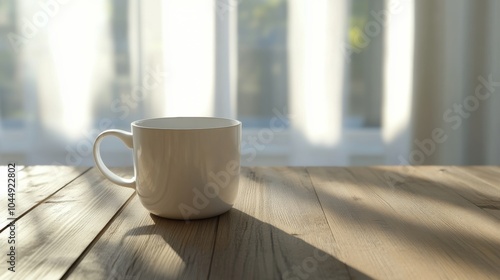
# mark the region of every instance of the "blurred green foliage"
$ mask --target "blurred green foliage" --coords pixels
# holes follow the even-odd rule
[[[271,44],[275,45],[281,42],[280,38],[286,36],[287,21],[286,20],[286,0],[239,0],[238,13],[238,30],[241,35],[239,38],[239,44],[245,46],[256,46],[264,44],[267,45]]]
[[[349,28],[348,33],[349,44],[352,49],[362,49],[366,44],[366,38],[363,34],[365,25],[369,19],[370,2],[374,0],[352,0],[350,24]]]
[[[8,34],[16,32],[16,19],[15,0],[1,0],[0,3],[0,119],[18,119],[23,117],[23,96],[19,93],[16,82],[17,78],[16,54],[9,41]]]

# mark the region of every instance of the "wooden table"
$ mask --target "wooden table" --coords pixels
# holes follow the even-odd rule
[[[32,166],[18,169],[15,217],[16,272],[9,271],[7,239],[11,236],[7,206],[7,183],[1,182],[0,278],[5,279],[173,279],[361,279],[366,278],[391,279],[500,279],[500,167],[349,167],[277,168],[265,167],[243,168],[238,200],[231,211],[216,218],[187,222],[171,220],[155,217],[142,208],[133,190],[115,186],[103,178],[96,169],[54,166]],[[133,169],[117,169],[120,174],[131,174]],[[4,177],[7,170],[4,165],[0,170]]]

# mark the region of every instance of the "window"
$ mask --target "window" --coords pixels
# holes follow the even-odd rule
[[[273,108],[281,110],[288,105],[287,48],[287,0],[278,0],[268,1],[260,0],[258,1],[241,1],[238,7],[238,104],[237,109],[238,117],[246,127],[265,127],[274,115]]]
[[[165,96],[178,95],[181,102],[184,93],[172,93],[173,89],[178,91],[185,85],[179,81],[171,88],[172,80],[165,80],[167,87],[157,88],[142,100],[129,104],[136,87],[141,85],[144,74],[161,64],[177,59],[177,53],[164,54],[168,51],[183,52],[182,48],[165,48],[166,43],[170,46],[192,34],[178,34],[183,26],[163,26],[167,23],[182,21],[165,21],[166,9],[184,8],[179,13],[170,11],[170,15],[191,16],[195,8],[175,0],[127,1],[117,0],[77,0],[54,7],[44,8],[38,2],[3,0],[0,7],[0,164],[12,159],[28,164],[51,164],[55,162],[78,165],[93,165],[90,146],[97,132],[111,127],[128,130],[132,120],[161,115],[166,106],[176,107]],[[235,21],[238,37],[236,46],[237,64],[236,108],[229,109],[244,123],[243,143],[268,128],[271,120],[279,114],[284,129],[273,134],[273,139],[260,149],[250,165],[288,165],[293,148],[291,142],[289,111],[290,107],[289,39],[290,29],[290,0],[263,0],[241,1],[226,0],[228,11],[238,14]],[[373,21],[371,12],[383,9],[384,0],[351,0],[348,34],[350,55],[348,86],[343,118],[344,132],[349,148],[348,164],[382,163],[383,146],[380,139],[381,113],[383,33],[366,32],[367,22]],[[105,142],[103,149],[115,165],[131,164],[129,151],[118,144]],[[37,31],[20,52],[15,51],[7,35],[14,33],[23,36],[26,19]],[[221,20],[216,14],[221,0],[214,1],[213,11],[206,2],[197,8],[196,15],[204,15],[206,23],[212,19]],[[222,24],[205,27],[197,36],[208,36],[202,42],[217,42]],[[212,72],[220,66],[207,57],[207,69]],[[203,77],[206,84],[211,86],[211,78]],[[163,37],[169,34],[176,36],[175,40]],[[107,127],[102,125],[103,120],[111,120]],[[88,14],[92,14],[93,21],[87,21]],[[339,104],[332,104],[332,108],[338,108]],[[197,30],[195,24],[189,30]]]
[[[22,126],[25,117],[24,102],[24,98],[20,91],[19,84],[18,61],[15,53],[10,44],[6,35],[16,31],[16,6],[14,0],[0,1],[0,34],[3,34],[0,38],[0,122],[1,126],[6,129],[18,127]]]
[[[381,136],[382,87],[383,45],[384,39],[383,26],[373,18],[373,14],[384,10],[384,0],[351,0],[351,15],[349,24],[348,37],[350,50],[349,89],[347,100],[347,112],[345,120],[346,136],[350,151],[348,162],[352,165],[384,164],[384,146]]]
[[[379,30],[366,24],[374,19],[370,12],[383,10],[384,6],[383,0],[354,0],[352,3],[352,8],[349,31],[348,35],[350,48],[350,91],[348,99],[348,110],[347,127],[380,127],[381,123],[382,62],[383,50],[383,36],[380,24]]]

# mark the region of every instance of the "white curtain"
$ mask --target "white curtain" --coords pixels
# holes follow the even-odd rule
[[[18,34],[28,39],[21,42],[16,54],[19,59],[22,92],[26,97],[26,123],[20,130],[22,134],[1,131],[0,159],[2,163],[12,160],[25,164],[48,164],[93,165],[92,148],[93,141],[100,131],[111,128],[129,129],[130,121],[142,118],[170,116],[203,116],[236,117],[236,43],[237,37],[236,22],[237,8],[232,0],[161,0],[141,1],[135,0],[117,1],[85,0],[36,2],[23,0],[16,2]],[[103,143],[104,160],[113,165],[132,165],[130,152],[117,141],[110,140]],[[120,55],[115,52],[126,47],[127,51]],[[16,140],[23,139],[23,145],[14,145]],[[123,40],[114,36],[126,36],[128,40]],[[122,9],[122,14],[117,15],[117,8]]]
[[[141,38],[141,58],[147,62],[141,65],[144,76],[149,69],[159,67],[164,73],[161,86],[149,101],[156,116],[211,116],[236,118],[237,40],[236,20],[237,10],[232,0],[191,0],[185,1],[171,0],[157,1],[142,1],[140,6],[142,18],[139,23],[140,33],[144,34]],[[220,7],[229,7],[221,10]]]
[[[414,1],[410,0],[401,1],[399,0],[386,0],[384,10],[375,13],[379,21],[385,21],[384,28],[384,43],[383,86],[382,123],[382,138],[385,145],[385,163],[391,165],[406,164],[405,156],[407,156],[411,146],[412,114],[413,110],[412,103],[413,90],[414,40],[415,28]]]
[[[16,147],[23,164],[48,164],[93,165],[90,149],[97,132],[113,127],[124,128],[135,118],[191,115],[237,117],[237,14],[239,1],[229,0],[125,0],[128,16],[129,72],[118,76],[120,61],[112,42],[110,1],[91,0],[53,1],[59,5],[47,11],[27,0],[17,1],[20,32],[33,32],[19,52],[19,74],[28,114],[22,145],[6,144],[20,139],[19,135],[1,131],[0,156],[9,155],[9,147]],[[500,158],[500,65],[500,1],[440,0],[386,0],[384,11],[371,11],[371,21],[379,23],[383,30],[378,36],[384,36],[383,67],[374,71],[383,71],[383,90],[381,138],[385,147],[383,154],[386,164],[500,164]],[[345,47],[349,22],[350,0],[288,0],[288,57],[290,132],[283,143],[288,146],[282,165],[349,165],[349,150],[344,126],[346,102],[350,90],[347,82],[349,62]],[[132,164],[130,154],[126,149],[117,149],[115,144],[104,143],[110,163],[118,165]],[[37,21],[38,26],[25,25],[24,18]],[[42,10],[48,17],[39,17]]]
[[[301,0],[289,0],[289,7],[289,78],[290,82],[289,91],[289,98],[291,102],[292,132],[290,164],[295,165],[346,165],[346,152],[344,146],[342,126],[344,103],[347,90],[346,78],[347,56],[342,52],[347,36],[347,25],[349,17],[349,0],[334,1],[324,0],[313,1]]]
[[[425,0],[416,2],[415,63],[413,102],[413,121],[412,146],[407,156],[409,162],[415,164],[455,164],[459,165],[490,164],[500,164],[500,96],[500,48],[500,21],[498,17],[500,10],[500,1],[484,1],[453,0],[441,1]]]
[[[96,100],[107,101],[105,94],[111,90],[112,61],[111,36],[109,21],[109,5],[100,0],[74,1],[50,1],[35,5],[30,1],[16,1],[18,16],[18,29],[16,34],[23,39],[18,41],[17,50],[19,80],[22,93],[25,97],[25,125],[22,129],[24,136],[22,140],[25,144],[19,152],[23,156],[19,159],[30,164],[82,164],[91,154],[91,139],[94,135],[89,135],[93,127],[92,117]],[[14,139],[1,139],[7,143]]]

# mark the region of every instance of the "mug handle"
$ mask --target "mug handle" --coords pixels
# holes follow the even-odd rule
[[[129,179],[126,179],[117,175],[110,170],[107,167],[102,160],[100,152],[100,143],[104,137],[109,136],[114,136],[118,138],[126,144],[126,146],[132,149],[133,147],[133,142],[132,133],[120,130],[113,129],[111,130],[107,130],[98,135],[94,143],[93,150],[94,161],[95,161],[97,167],[104,177],[116,184],[121,186],[130,188],[135,189],[136,185],[136,180],[135,176]]]

